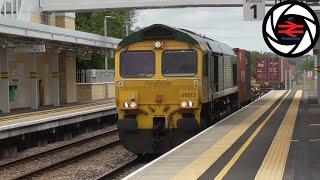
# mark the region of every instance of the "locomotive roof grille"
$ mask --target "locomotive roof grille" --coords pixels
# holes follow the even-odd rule
[[[174,31],[171,30],[166,28],[149,28],[151,29],[147,29],[143,31],[142,30],[142,34],[145,39],[156,39],[161,38],[159,39],[167,38],[165,39],[174,38]]]
[[[154,40],[163,39],[170,39],[184,42],[189,43],[194,45],[196,44],[201,45],[204,51],[212,52],[221,54],[225,54],[234,56],[235,55],[232,48],[227,45],[211,39],[200,35],[190,31],[189,30],[179,29],[160,24],[155,24],[134,33],[125,38],[119,43],[118,47],[121,47],[145,40],[156,39]]]

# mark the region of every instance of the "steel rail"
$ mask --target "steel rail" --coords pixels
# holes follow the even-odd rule
[[[137,164],[140,160],[139,158],[134,158],[136,159],[133,159],[125,164],[122,165],[102,175],[95,179],[98,180],[113,179],[111,178],[119,174],[125,170],[126,169],[128,169],[133,166]]]
[[[98,153],[104,150],[109,149],[115,146],[120,145],[120,140],[117,140],[108,144],[104,145],[98,147],[87,151],[77,155],[71,156],[73,157],[67,158],[62,160],[46,166],[29,172],[14,178],[12,179],[16,180],[29,179],[44,172],[49,170],[50,169],[57,167],[61,165],[74,162],[74,161],[82,159],[91,155],[94,154]]]
[[[118,129],[117,128],[104,132],[100,133],[94,136],[76,141],[74,142],[63,145],[56,148],[50,149],[46,151],[41,152],[28,156],[24,157],[11,161],[1,164],[0,165],[0,170],[8,167],[13,166],[22,162],[29,161],[30,161],[39,157],[45,156],[49,154],[64,150],[76,146],[87,143],[94,140],[101,138],[105,136],[109,136],[118,132]]]

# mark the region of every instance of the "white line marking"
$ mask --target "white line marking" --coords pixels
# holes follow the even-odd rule
[[[320,126],[320,124],[309,124],[309,126]]]
[[[315,139],[311,140],[308,141],[312,142],[316,142],[320,141],[320,139]]]

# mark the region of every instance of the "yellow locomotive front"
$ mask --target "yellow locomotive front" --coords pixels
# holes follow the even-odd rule
[[[128,36],[128,39],[124,39],[124,43],[120,44],[115,56],[116,60],[115,68],[116,86],[116,99],[118,110],[118,126],[120,133],[120,138],[127,149],[136,153],[160,153],[165,152],[184,141],[200,130],[200,119],[202,91],[202,60],[203,54],[199,45],[190,43],[167,37],[169,32],[156,26],[140,34],[140,38]],[[159,36],[159,29],[162,33],[166,36]],[[131,36],[138,36],[137,33]],[[153,37],[148,38],[148,35]]]

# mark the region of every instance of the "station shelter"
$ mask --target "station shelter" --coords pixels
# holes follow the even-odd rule
[[[117,45],[120,40],[115,38],[106,38],[106,37],[83,32],[75,31],[75,13],[52,13],[48,14],[42,13],[36,8],[23,9],[23,4],[20,4],[8,11],[3,8],[0,17],[0,103],[0,112],[7,113],[13,109],[22,108],[26,108],[37,109],[41,106],[59,106],[62,104],[78,102],[78,99],[83,99],[80,94],[87,95],[87,92],[82,93],[80,88],[84,87],[83,84],[77,88],[76,79],[76,57],[86,53],[90,53],[94,52],[108,55]],[[87,91],[86,85],[82,90]],[[9,2],[17,3],[14,0]]]

